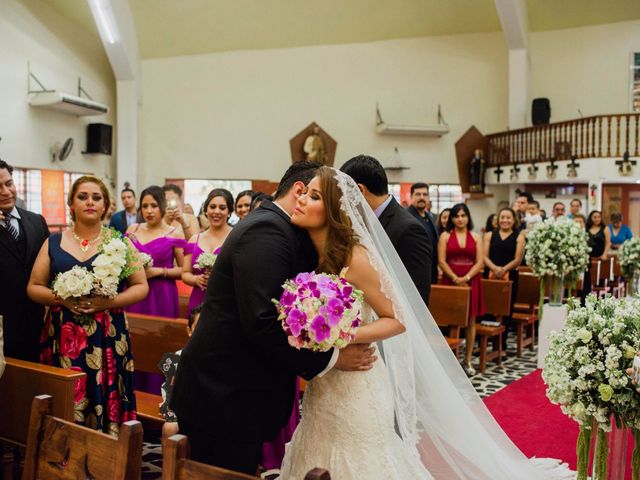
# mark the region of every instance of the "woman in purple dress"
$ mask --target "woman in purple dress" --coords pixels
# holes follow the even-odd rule
[[[145,299],[128,307],[127,312],[162,316],[175,318],[179,317],[179,301],[176,280],[180,278],[183,259],[183,249],[185,242],[179,229],[168,225],[162,220],[166,210],[166,202],[164,193],[159,186],[151,186],[143,191],[140,197],[140,211],[145,222],[131,225],[127,231],[127,235],[138,250],[149,255],[153,261],[153,265],[146,268],[145,271],[149,287],[149,293]],[[162,375],[149,373],[135,372],[135,388],[149,393],[159,394],[164,379]]]
[[[130,225],[127,231],[127,235],[138,250],[151,256],[153,265],[145,269],[146,275],[149,285],[149,295],[143,300],[130,306],[127,311],[134,313],[138,313],[176,318],[179,317],[179,303],[178,292],[175,280],[180,279],[182,270],[184,241],[180,232],[174,227],[169,226],[162,220],[166,210],[166,204],[164,193],[160,187],[152,186],[143,191],[140,198],[140,208],[144,223]]]
[[[209,194],[203,205],[203,210],[210,225],[207,230],[191,237],[189,241],[185,246],[182,274],[183,282],[193,287],[188,307],[187,318],[193,309],[203,302],[210,272],[209,270],[196,267],[199,257],[205,252],[217,254],[226,238],[233,228],[227,223],[234,207],[232,194],[227,189],[214,189]]]

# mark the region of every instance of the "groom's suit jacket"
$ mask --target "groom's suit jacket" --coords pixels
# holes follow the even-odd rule
[[[309,379],[322,372],[330,361],[332,352],[316,353],[292,348],[277,318],[278,314],[271,300],[280,298],[283,283],[303,271],[311,271],[317,266],[317,258],[306,232],[292,226],[287,215],[273,203],[265,201],[262,206],[237,224],[226,240],[212,270],[201,315],[194,333],[181,354],[171,404],[178,418],[209,432],[211,438],[259,442],[272,439],[292,414],[296,375]]]
[[[422,225],[392,197],[391,201],[381,213],[378,219],[381,223],[426,305],[428,305],[431,283],[432,259],[434,255],[433,250]]]
[[[17,242],[4,227],[0,227],[0,286],[0,313],[4,318],[4,356],[39,362],[39,342],[40,334],[44,324],[44,307],[30,300],[27,295],[26,289],[35,260],[42,245],[49,234],[45,219],[40,215],[18,208],[20,216],[19,225],[19,237]]]

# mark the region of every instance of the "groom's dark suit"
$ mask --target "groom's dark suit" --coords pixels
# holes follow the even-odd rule
[[[428,305],[431,284],[432,260],[434,256],[434,251],[428,239],[420,222],[398,204],[392,197],[391,201],[381,213],[378,219],[381,223],[426,305]]]
[[[324,371],[333,353],[315,353],[290,347],[277,317],[277,311],[271,300],[280,296],[284,281],[303,271],[311,271],[317,266],[317,257],[305,232],[291,225],[288,216],[276,205],[265,200],[260,208],[238,223],[226,240],[214,266],[208,285],[202,313],[194,334],[182,352],[173,392],[172,405],[178,417],[181,430],[191,438],[192,458],[228,468],[254,473],[258,454],[262,442],[273,438],[290,417],[293,406],[296,375],[309,379]]]

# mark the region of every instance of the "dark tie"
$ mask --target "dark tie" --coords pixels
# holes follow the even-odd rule
[[[12,225],[11,220],[13,218],[17,218],[10,214],[5,214],[4,226],[13,238],[17,241],[19,237],[19,233],[17,229]]]

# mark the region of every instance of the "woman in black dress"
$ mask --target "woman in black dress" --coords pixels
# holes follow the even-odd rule
[[[517,296],[518,284],[518,273],[517,268],[522,261],[525,245],[525,236],[520,230],[520,222],[513,208],[505,207],[498,212],[498,228],[484,234],[485,262],[485,278],[507,279],[512,281],[511,303],[512,307]],[[504,318],[507,330],[503,336],[503,346],[506,350],[506,342],[511,322],[509,318]]]
[[[590,258],[594,260],[606,261],[608,257],[607,254],[611,246],[610,232],[603,221],[601,211],[595,210],[589,214],[586,224],[586,230],[588,234],[588,244],[591,249]],[[587,294],[591,292],[592,285],[591,278],[591,261],[590,261],[588,270],[584,280],[584,286],[582,292],[581,298],[585,298]]]

